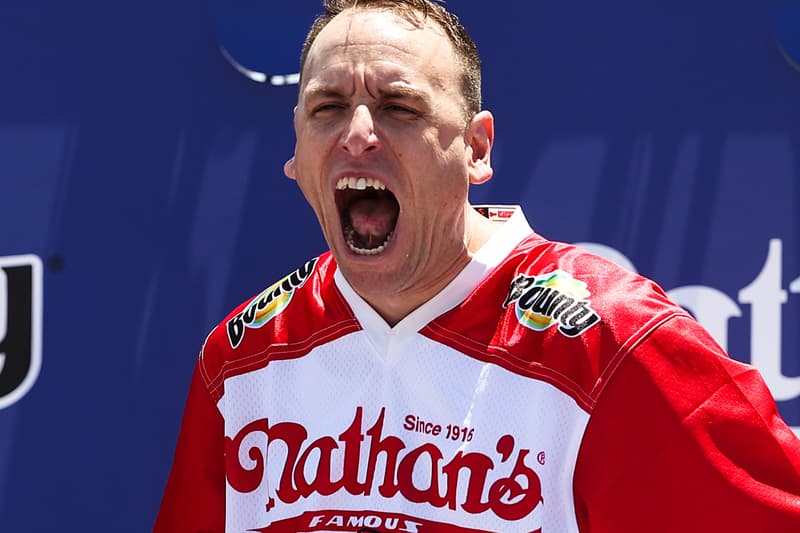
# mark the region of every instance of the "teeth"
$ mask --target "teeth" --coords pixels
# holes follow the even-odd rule
[[[353,189],[358,190],[365,190],[368,188],[379,190],[385,190],[386,186],[378,179],[359,177],[344,177],[339,179],[336,185],[337,190]]]
[[[375,248],[367,249],[357,247],[354,243],[353,236],[354,231],[351,227],[346,234],[346,242],[351,251],[357,254],[367,256],[381,254],[392,238],[392,232],[388,235],[384,243]]]

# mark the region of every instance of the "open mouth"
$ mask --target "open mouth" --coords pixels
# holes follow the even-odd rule
[[[392,237],[399,213],[399,205],[393,193],[386,189],[386,185],[376,179],[361,177],[342,177],[336,184],[336,202],[342,224],[344,238],[351,251],[360,255],[377,255],[384,251]]]

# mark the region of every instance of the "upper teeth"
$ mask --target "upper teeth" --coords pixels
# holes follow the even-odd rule
[[[351,189],[364,190],[369,187],[379,190],[383,190],[387,187],[379,180],[371,178],[357,177],[343,177],[338,180],[336,186],[337,190]]]

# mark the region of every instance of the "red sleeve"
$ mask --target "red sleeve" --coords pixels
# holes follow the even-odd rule
[[[153,529],[153,533],[224,533],[225,524],[224,426],[222,416],[211,398],[202,378],[198,361],[192,380],[182,422],[174,459],[157,518]]]
[[[688,317],[678,317],[661,326],[630,352],[602,391],[589,421],[576,466],[574,486],[577,519],[582,533],[674,532],[800,532],[800,442],[779,416],[774,401],[758,371],[728,358],[705,330]]]

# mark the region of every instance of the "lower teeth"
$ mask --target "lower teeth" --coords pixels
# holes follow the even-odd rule
[[[346,233],[346,242],[351,251],[360,255],[376,255],[382,253],[385,249],[386,245],[390,242],[393,233],[389,233],[383,243],[377,247],[367,249],[356,246],[354,238],[355,231],[351,227]]]

